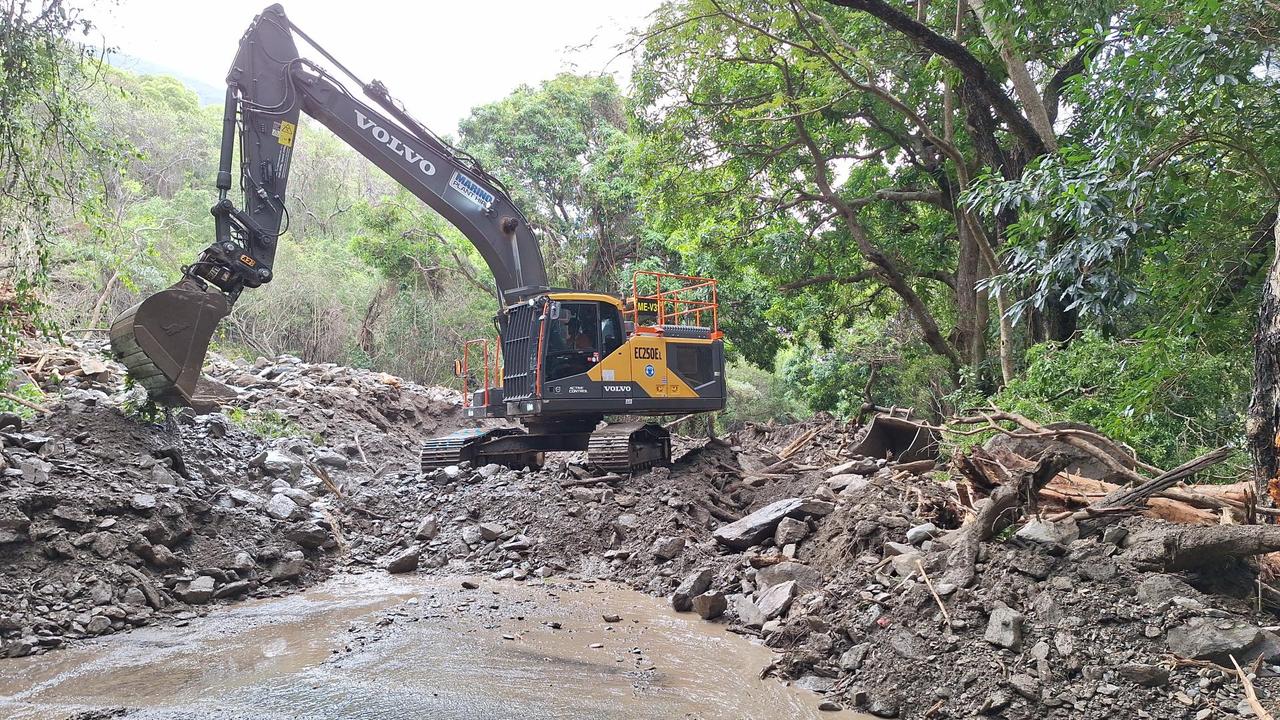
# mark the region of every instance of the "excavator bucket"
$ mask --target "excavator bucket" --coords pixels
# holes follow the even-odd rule
[[[210,341],[217,325],[231,310],[223,293],[204,289],[189,277],[165,290],[152,295],[119,316],[111,325],[110,340],[113,351],[127,368],[129,375],[145,387],[150,398],[159,404],[191,406]]]

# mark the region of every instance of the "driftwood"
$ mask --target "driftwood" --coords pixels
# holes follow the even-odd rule
[[[1169,488],[1186,478],[1224,461],[1231,455],[1231,449],[1224,446],[1192,460],[1142,483],[1138,487],[1121,489],[1099,502],[1096,507],[1107,508],[1134,506],[1141,506],[1148,498]]]
[[[1206,527],[1195,527],[1172,525],[1146,531],[1132,536],[1124,556],[1142,569],[1174,571],[1221,567],[1224,560],[1251,556],[1280,551],[1280,526],[1266,525],[1221,525]]]
[[[990,453],[976,448],[971,457],[979,460],[971,468],[982,468],[993,475],[987,481],[988,485],[997,487],[984,504],[979,505],[977,512],[961,529],[948,557],[948,570],[943,578],[947,582],[963,588],[970,585],[976,577],[976,563],[980,544],[990,539],[1017,521],[1034,505],[1036,495],[1071,461],[1059,453],[1051,453],[1034,462],[1010,453]]]
[[[613,483],[622,480],[622,476],[615,474],[607,474],[602,476],[568,479],[559,481],[559,485],[564,488],[593,485],[604,483]]]

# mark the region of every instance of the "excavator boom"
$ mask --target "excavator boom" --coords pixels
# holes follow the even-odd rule
[[[175,404],[191,404],[200,370],[218,322],[228,314],[244,288],[256,288],[273,279],[276,244],[289,225],[285,194],[300,113],[312,116],[454,225],[473,243],[493,274],[500,308],[547,290],[547,278],[537,238],[502,186],[470,157],[448,145],[410,117],[377,81],[366,84],[351,76],[380,110],[359,100],[321,66],[298,55],[295,37],[304,39],[341,71],[351,73],[289,21],[280,5],[273,5],[258,15],[244,35],[228,75],[218,178],[219,199],[211,211],[215,220],[215,240],[183,274],[181,281],[131,307],[112,324],[112,346],[154,401]],[[242,201],[238,206],[230,197],[233,175],[238,175]],[[239,167],[232,170],[238,145]]]

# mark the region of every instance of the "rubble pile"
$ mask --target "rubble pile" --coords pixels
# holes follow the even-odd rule
[[[786,427],[752,426],[725,439],[680,439],[676,463],[624,476],[594,471],[575,455],[554,456],[543,470],[461,465],[419,473],[417,444],[460,425],[457,394],[369,372],[280,358],[249,363],[214,359],[209,375],[223,385],[224,411],[149,424],[131,413],[114,365],[102,373],[64,376],[53,412],[5,428],[0,519],[0,652],[10,656],[43,651],[66,641],[165,618],[188,619],[211,603],[288,591],[339,569],[480,574],[516,583],[557,577],[613,580],[670,599],[673,607],[758,637],[780,654],[767,672],[822,694],[814,702],[899,718],[1251,718],[1236,662],[1266,705],[1280,692],[1280,636],[1252,560],[1229,556],[1194,563],[1168,547],[1204,547],[1206,538],[1169,535],[1170,522],[1131,514],[1074,520],[1041,507],[993,536],[971,532],[999,492],[970,483],[958,469],[918,458],[922,445],[911,440],[912,456],[865,457],[867,428],[822,417]]]

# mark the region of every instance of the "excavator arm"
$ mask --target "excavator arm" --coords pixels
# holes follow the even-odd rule
[[[255,288],[272,280],[278,238],[289,228],[286,192],[300,114],[306,112],[458,228],[478,250],[495,278],[499,308],[548,291],[545,267],[536,236],[503,187],[472,158],[451,147],[412,118],[377,81],[364,84],[289,21],[280,5],[272,5],[257,16],[243,37],[228,77],[217,186],[219,198],[211,210],[215,220],[215,240],[184,272],[179,283],[148,298],[121,315],[111,327],[112,346],[154,401],[190,405],[213,332],[245,288]],[[322,66],[298,55],[295,38],[301,38],[357,84],[378,109],[356,98]],[[230,198],[238,145],[240,205]]]

